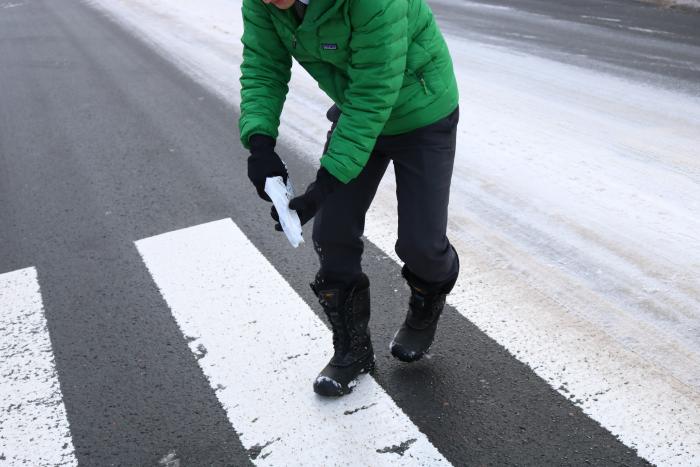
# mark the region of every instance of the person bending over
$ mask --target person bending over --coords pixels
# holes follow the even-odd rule
[[[398,210],[398,237],[394,249],[404,264],[401,272],[411,290],[407,316],[390,343],[391,353],[404,363],[419,360],[431,346],[446,297],[455,284],[459,269],[459,257],[446,236],[449,194],[456,144],[456,130],[459,117],[457,84],[448,47],[425,0],[244,0],[242,10],[244,22],[239,133],[244,147],[250,150],[247,172],[260,197],[270,201],[264,191],[265,178],[275,176],[287,177],[287,169],[275,151],[280,116],[288,89],[293,58],[308,71],[334,103],[326,114],[331,123],[317,175],[304,194],[291,200],[289,207],[296,210],[303,224],[314,218],[312,239],[321,265],[311,286],[329,320],[333,335],[334,355],[312,385],[316,393],[325,396],[340,396],[349,392],[357,375],[373,370],[375,359],[368,326],[370,315],[369,279],[361,270],[365,216],[390,161],[394,164]],[[272,217],[279,220],[273,206]]]

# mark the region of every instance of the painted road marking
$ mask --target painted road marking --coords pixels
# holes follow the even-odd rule
[[[462,244],[459,237],[452,240],[462,257],[462,269],[456,287],[448,297],[448,304],[490,337],[507,349],[514,357],[528,365],[532,371],[614,435],[624,444],[636,449],[638,455],[656,465],[673,466],[700,466],[700,396],[696,390],[657,368],[642,357],[622,347],[616,340],[575,312],[585,310],[568,310],[542,293],[534,293],[531,287],[522,285],[521,278],[507,270],[487,265],[480,272],[474,245]],[[395,209],[396,202],[394,194],[380,191],[368,215],[365,230],[366,237],[401,265],[393,249],[396,233],[396,220],[383,214],[376,205],[378,201]]]
[[[338,400],[323,399],[313,393],[311,383],[330,356],[328,352],[332,347],[330,332],[311,309],[229,218],[141,240],[136,243],[138,250],[217,395],[254,463],[261,465],[450,465],[378,384],[369,376],[365,376],[353,393]]]
[[[644,222],[624,214],[642,198],[649,204],[646,176],[638,180],[635,174],[653,173],[654,162],[648,168],[637,167],[639,148],[648,148],[653,160],[692,160],[693,137],[661,138],[651,130],[640,141],[638,128],[629,125],[628,112],[610,112],[609,103],[616,102],[627,110],[637,108],[648,118],[662,123],[652,127],[664,130],[663,120],[684,102],[683,128],[694,128],[698,105],[688,94],[665,91],[527,55],[519,55],[447,35],[461,87],[489,90],[476,100],[473,93],[463,93],[462,107],[481,110],[463,115],[466,129],[471,121],[483,123],[483,113],[493,108],[494,95],[507,103],[520,102],[520,109],[505,119],[500,114],[490,119],[489,131],[462,130],[460,137],[469,139],[457,149],[450,235],[463,257],[463,275],[449,301],[458,311],[598,422],[647,459],[657,464],[700,465],[700,391],[677,380],[697,381],[698,355],[688,344],[674,343],[673,336],[695,328],[681,326],[685,319],[664,318],[657,329],[636,326],[644,318],[646,305],[625,310],[576,284],[582,275],[542,271],[539,257],[523,254],[522,245],[506,239],[526,235],[518,226],[498,227],[500,214],[520,213],[521,201],[541,192],[551,218],[554,198],[543,183],[527,184],[543,166],[559,172],[574,169],[575,157],[562,158],[560,148],[583,147],[586,168],[591,166],[591,153],[618,176],[593,176],[587,185],[576,177],[562,189],[564,194],[583,189],[586,196],[563,196],[557,206],[580,207],[584,197],[593,211],[577,219],[604,227],[602,237],[616,239],[626,231],[639,240],[640,226],[645,226],[643,246],[665,247],[664,254],[646,255],[642,263],[661,266],[669,262],[673,277],[693,277],[672,265],[689,259],[687,242],[652,241],[668,235],[669,224],[675,237],[687,237],[693,217],[676,208],[675,222],[668,222],[666,209],[636,209],[645,215]],[[233,105],[239,104],[238,83],[225,77],[235,74],[240,63],[242,22],[239,1],[211,0],[205,8],[196,2],[174,8],[172,0],[154,0],[148,3],[96,1],[131,30],[153,42],[181,68]],[[329,100],[310,77],[295,68],[280,132],[286,145],[316,160],[328,125],[322,118]],[[393,182],[380,189],[367,219],[366,236],[394,259],[395,223],[395,189]],[[659,316],[692,316],[692,307],[680,312],[657,298],[675,295],[679,285],[651,266],[652,275],[628,276],[636,284],[661,276],[661,289],[639,290],[640,297],[658,297],[647,307]],[[580,94],[580,89],[602,103],[566,117],[571,131],[560,134],[561,144],[553,144],[546,127],[561,130],[562,114],[556,101]],[[521,170],[523,140],[532,142],[530,150],[541,161],[544,153],[552,163],[527,164],[529,176],[504,177],[504,167]],[[599,134],[590,139],[579,130],[602,115],[616,136],[601,146]],[[655,188],[685,200],[682,177],[665,174]],[[608,264],[596,240],[581,247],[586,257],[604,264],[635,266],[622,256]],[[550,104],[536,105],[540,128],[518,125],[518,112],[532,113],[532,102]],[[457,189],[472,188],[489,213],[481,213]],[[493,193],[493,186],[510,186],[518,178],[523,184],[509,195]],[[631,156],[610,157],[608,147],[628,147],[633,140]],[[552,227],[552,237],[564,236],[560,249],[579,236]],[[534,217],[524,224],[534,224],[537,236],[545,223]],[[528,265],[521,272],[508,270],[528,258]],[[532,73],[503,73],[504,62],[507,70],[537,70]],[[459,183],[459,167],[471,174]],[[504,150],[493,152],[493,135]],[[548,70],[549,81],[542,81],[542,69]],[[604,284],[605,289],[622,290],[614,284]],[[486,190],[478,175],[487,177]],[[530,77],[539,84],[530,90]],[[509,75],[515,80],[492,79]],[[504,139],[502,127],[512,135]],[[204,41],[212,47],[196,47]],[[489,157],[497,153],[506,158]],[[521,98],[527,94],[535,100]]]
[[[0,465],[43,465],[70,466],[78,464],[73,452],[73,444],[55,366],[53,353],[44,314],[42,300],[36,270],[32,267],[0,275]]]

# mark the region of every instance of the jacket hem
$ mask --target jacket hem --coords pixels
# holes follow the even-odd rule
[[[380,134],[390,136],[409,132],[436,122],[452,113],[457,107],[459,103],[458,94],[455,83],[435,101],[426,107],[410,112],[403,117],[389,120]]]

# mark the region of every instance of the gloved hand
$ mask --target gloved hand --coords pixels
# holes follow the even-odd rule
[[[248,159],[248,176],[255,187],[260,197],[266,201],[271,201],[269,197],[264,191],[266,178],[277,176],[282,176],[285,183],[286,183],[288,175],[286,167],[278,155],[274,152],[275,140],[271,137],[266,135],[256,134],[250,137],[249,141],[251,154]]]
[[[332,175],[323,167],[318,170],[316,180],[309,185],[303,195],[293,198],[289,203],[289,208],[297,211],[302,226],[312,219],[328,196],[339,187],[342,183]],[[271,208],[271,216],[278,223],[274,226],[277,231],[283,231],[279,221],[279,216],[274,206]]]

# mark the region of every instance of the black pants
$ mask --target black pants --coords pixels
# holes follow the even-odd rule
[[[447,281],[457,276],[459,265],[457,256],[446,235],[449,195],[456,145],[456,130],[459,117],[459,109],[437,122],[401,135],[379,137],[367,164],[357,178],[342,186],[329,196],[316,216],[313,231],[313,242],[320,261],[319,279],[342,286],[353,284],[361,273],[361,259],[364,247],[361,237],[364,230],[365,216],[390,161],[394,163],[398,209],[398,238],[395,245],[396,253],[414,275],[432,284]],[[337,108],[328,111],[328,119],[334,122],[328,134],[329,141],[339,115]]]

